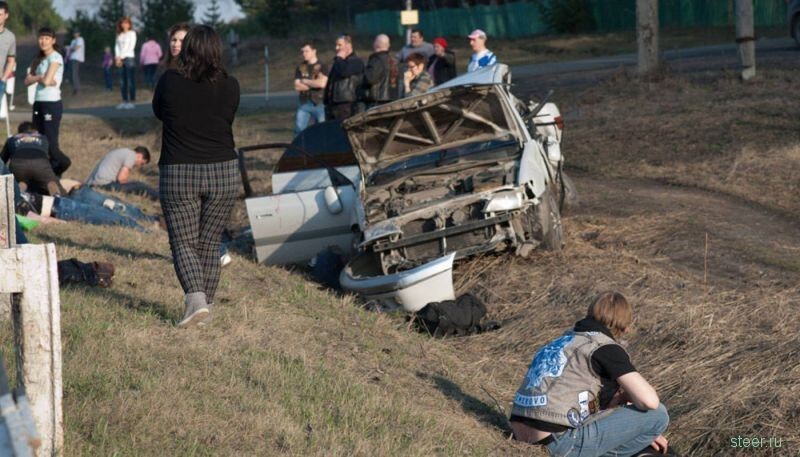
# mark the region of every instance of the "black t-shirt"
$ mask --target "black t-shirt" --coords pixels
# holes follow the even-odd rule
[[[0,161],[7,162],[11,159],[42,159],[49,160],[49,144],[46,136],[38,133],[21,133],[8,138],[0,154]]]
[[[159,80],[154,95],[152,104],[154,115],[163,122],[162,146],[159,165],[202,163],[216,163],[235,159],[236,155],[232,129],[232,125],[240,100],[240,90],[238,81],[232,76],[222,77],[214,84],[206,81],[198,82],[185,78],[175,70],[166,71]]]
[[[607,408],[609,402],[619,388],[617,380],[620,376],[636,371],[626,351],[619,344],[609,344],[600,347],[594,351],[591,362],[593,371],[601,378],[601,388],[599,396],[599,406],[601,410]],[[567,431],[569,427],[561,425],[514,415],[512,415],[510,420],[523,423],[542,431],[556,433]],[[575,323],[574,332],[600,332],[612,338],[612,334],[605,325],[591,318],[586,318]]]
[[[315,80],[321,75],[327,75],[329,70],[326,65],[318,61],[317,63],[311,64],[304,62],[297,67],[295,71],[295,79],[308,79]],[[305,103],[311,101],[316,105],[323,103],[324,88],[311,88],[310,90],[299,92],[299,98],[301,103]]]

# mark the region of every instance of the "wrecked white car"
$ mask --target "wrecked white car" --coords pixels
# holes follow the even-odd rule
[[[452,274],[454,261],[481,253],[505,251],[525,257],[539,246],[556,251],[563,245],[559,200],[564,194],[560,145],[563,122],[554,104],[524,104],[510,93],[510,76],[506,65],[498,65],[461,76],[422,95],[379,106],[345,120],[342,124],[354,161],[328,147],[308,144],[331,136],[331,127],[315,126],[324,134],[310,140],[314,127],[306,131],[286,150],[273,175],[273,195],[246,199],[258,260],[277,264],[302,262],[332,245],[353,256],[339,276],[342,287],[367,297],[398,305],[415,312],[429,303],[455,299]],[[291,158],[304,162],[290,167]]]

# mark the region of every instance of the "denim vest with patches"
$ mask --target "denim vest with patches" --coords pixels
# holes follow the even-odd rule
[[[575,428],[579,427],[589,416],[599,410],[599,395],[602,384],[601,378],[593,370],[591,361],[594,351],[603,346],[610,344],[617,344],[613,339],[600,332],[577,332],[570,330],[541,348],[536,354],[514,399],[512,415],[520,416]]]

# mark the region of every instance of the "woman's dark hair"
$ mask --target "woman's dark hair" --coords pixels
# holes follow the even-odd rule
[[[116,35],[118,35],[124,32],[123,27],[122,29],[122,24],[127,22],[130,26],[130,29],[133,30],[133,24],[130,18],[126,16],[123,16],[117,21],[116,26]]]
[[[424,55],[423,55],[419,53],[413,53],[407,57],[406,62],[409,63],[413,63],[416,65],[424,65],[426,61]]]
[[[169,50],[170,43],[174,35],[179,32],[183,31],[188,33],[191,29],[191,25],[185,22],[181,22],[174,25],[169,28],[167,32],[168,42],[167,56],[166,57],[165,64],[168,69],[176,67],[178,58],[173,56]]]
[[[222,77],[227,77],[227,73],[222,64],[222,41],[215,29],[206,25],[198,25],[191,28],[184,39],[181,51],[178,57],[177,68],[178,72],[186,78],[197,82],[204,81],[215,83]]]
[[[49,36],[55,40],[53,46],[54,52],[57,52],[61,54],[61,51],[57,44],[57,36],[55,32],[52,28],[48,27],[41,27],[38,32],[37,37],[45,36]],[[33,61],[30,68],[30,74],[35,76],[36,70],[39,65],[46,57],[43,50],[40,49]]]

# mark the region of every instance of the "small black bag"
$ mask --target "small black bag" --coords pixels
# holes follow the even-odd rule
[[[110,287],[114,273],[114,268],[112,264],[104,262],[99,262],[85,263],[74,258],[57,262],[59,285],[72,284],[86,284],[91,286]]]
[[[487,327],[497,328],[496,324],[483,326],[481,321],[487,312],[485,304],[478,298],[468,293],[459,297],[455,301],[451,300],[428,304],[417,313],[417,323],[422,331],[426,331],[435,337],[458,336],[476,334],[488,329]]]

